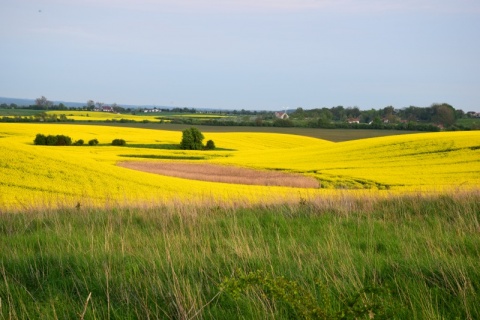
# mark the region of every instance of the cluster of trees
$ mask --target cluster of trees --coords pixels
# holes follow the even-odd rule
[[[79,146],[84,145],[84,140],[80,139],[72,143],[72,141],[71,137],[64,135],[51,135],[37,134],[33,142],[36,145],[60,146],[67,146],[74,145]],[[93,139],[89,141],[88,140],[88,145],[93,146],[98,145],[98,142],[99,143],[97,139]]]
[[[71,109],[62,103],[57,104],[57,105],[52,101],[48,100],[45,96],[38,97],[40,98],[35,99],[35,104],[33,105],[28,106],[29,109],[36,110],[46,110],[44,111],[53,110],[67,110]]]
[[[15,109],[20,107],[15,103],[5,104],[7,103],[3,103],[1,104],[0,105],[0,109]]]
[[[351,107],[345,108],[342,106],[336,106],[338,107],[326,108],[320,108],[305,110],[302,107],[298,108],[293,112],[289,114],[290,118],[299,120],[310,119],[323,119],[327,122],[334,121],[345,121],[350,118],[356,118],[360,116],[362,111],[357,107]]]
[[[72,140],[69,136],[61,135],[49,135],[37,134],[35,139],[34,140],[34,144],[37,145],[61,146],[65,146],[72,145]]]
[[[237,117],[218,119],[170,118],[172,123],[196,125],[237,126],[288,127],[333,128],[348,129],[380,129],[426,131],[439,131],[442,127],[452,130],[458,129],[462,130],[470,128],[456,124],[456,120],[470,116],[462,111],[454,109],[451,105],[443,103],[424,108],[411,106],[403,109],[396,109],[391,106],[378,110],[361,110],[356,107],[345,108],[341,106],[329,108],[321,108],[306,110],[299,108],[289,114],[289,119],[282,119],[276,118],[273,112],[248,112],[244,110],[237,111]]]
[[[180,148],[186,150],[211,150],[215,149],[215,144],[213,140],[208,140],[205,146],[203,143],[204,136],[197,128],[193,127],[187,129],[182,132],[182,139],[180,143]]]
[[[326,108],[307,110],[303,110],[302,108],[298,108],[290,114],[290,119],[303,120],[310,120],[315,119],[317,126],[326,126],[333,122],[346,122],[354,119],[359,121],[359,123],[377,124],[378,125],[382,123],[395,124],[409,122],[431,123],[441,125],[445,127],[453,126],[457,119],[463,118],[466,114],[461,110],[457,110],[449,104],[443,103],[441,104],[434,104],[429,107],[419,107],[411,106],[407,108],[400,109],[396,109],[390,106],[377,110],[373,109],[369,110],[361,110],[356,107],[350,108],[345,108],[341,106]]]
[[[411,106],[410,107],[398,110],[396,113],[400,118],[412,121],[432,122],[444,125],[445,127],[453,125],[457,119],[464,118],[466,115],[464,111],[459,109],[458,110],[448,104],[442,103],[444,104],[434,104],[429,107],[423,108]]]
[[[196,113],[197,111],[196,109],[192,108],[181,108],[175,107],[177,108],[169,109],[162,109],[162,111],[169,111],[177,113]]]

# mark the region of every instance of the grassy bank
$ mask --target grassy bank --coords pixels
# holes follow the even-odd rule
[[[347,318],[360,314],[365,318],[391,317],[401,319],[480,319],[480,235],[480,192],[470,192],[439,196],[408,196],[357,200],[348,198],[334,202],[323,199],[312,202],[305,200],[297,204],[250,208],[190,207],[186,204],[153,209],[92,210],[87,209],[1,214],[0,221],[0,318],[11,319],[42,318],[126,319],[132,318],[274,319],[308,316]]]

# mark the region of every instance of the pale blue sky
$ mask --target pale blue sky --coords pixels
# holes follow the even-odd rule
[[[403,0],[155,0],[0,0],[0,96],[16,98],[36,98],[43,95],[52,100],[85,102],[90,99],[107,103],[162,105],[201,108],[280,110],[299,107],[308,108],[342,106],[357,106],[362,109],[393,107],[427,106],[437,102],[446,102],[465,111],[480,111],[480,0]]]

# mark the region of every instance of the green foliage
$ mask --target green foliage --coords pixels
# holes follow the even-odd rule
[[[180,147],[181,149],[190,150],[202,150],[203,148],[203,144],[204,136],[197,128],[193,127],[190,128],[185,130],[184,130],[182,135],[182,139],[180,143]]]
[[[90,146],[94,146],[98,145],[99,141],[96,139],[92,139],[88,141],[88,143]]]
[[[85,145],[84,144],[84,140],[82,139],[78,139],[80,140],[75,141],[73,144],[77,146]]]
[[[213,140],[208,140],[205,146],[205,149],[208,150],[214,150],[216,148],[215,144]]]
[[[48,145],[52,146],[57,144],[57,136],[49,135],[46,138],[46,145]]]
[[[34,144],[37,145],[45,145],[47,144],[46,140],[46,136],[42,134],[37,134],[35,139],[34,140]]]
[[[61,146],[68,146],[72,144],[72,140],[69,136],[61,135],[57,135],[56,138],[57,138],[56,145]]]
[[[456,119],[456,114],[455,109],[451,106],[447,104],[443,103],[445,104],[435,104],[431,107],[433,112],[432,121],[436,123],[440,124],[446,127],[451,126],[455,123]]]
[[[50,135],[46,136],[42,134],[37,134],[35,139],[34,140],[34,144],[37,145],[61,146],[68,146],[72,144],[72,140],[69,136],[61,135]]]
[[[294,124],[292,120],[288,119],[275,119],[274,123],[273,121],[273,126],[276,127],[294,127]]]
[[[386,311],[384,297],[390,296],[385,290],[372,287],[363,288],[351,296],[343,300],[343,304],[341,310],[337,311],[331,311],[334,306],[328,305],[322,308],[313,295],[296,281],[289,280],[282,276],[273,277],[261,269],[254,272],[245,273],[240,270],[236,270],[237,276],[224,279],[220,286],[222,291],[231,294],[233,298],[238,299],[241,293],[256,289],[261,291],[260,296],[264,295],[267,299],[284,303],[296,319],[353,319],[366,318],[387,319],[392,317],[391,311]],[[325,303],[331,303],[327,295],[324,295]]]
[[[115,139],[112,141],[112,145],[117,146],[122,146],[126,145],[126,141],[123,139]]]
[[[237,276],[224,279],[220,286],[221,290],[232,295],[235,299],[239,298],[240,294],[251,288],[258,288],[268,299],[281,301],[286,304],[293,312],[296,318],[313,319],[323,319],[327,318],[327,313],[319,307],[311,293],[300,286],[294,281],[285,279],[283,276],[276,277],[272,277],[262,270],[258,270],[254,272],[245,273],[241,270],[237,270]]]
[[[1,298],[0,319],[51,319],[62,318],[107,319],[276,319],[321,318],[324,314],[334,319],[381,319],[393,314],[396,319],[480,319],[479,289],[480,275],[478,268],[480,241],[478,235],[480,216],[480,192],[475,191],[442,196],[426,195],[398,196],[362,199],[344,196],[337,201],[302,199],[299,204],[244,207],[237,205],[179,203],[174,206],[163,206],[155,202],[143,204],[139,207],[101,209],[90,206],[86,198],[71,203],[61,202],[64,209],[54,210],[42,208],[11,212],[0,207],[0,294]]]

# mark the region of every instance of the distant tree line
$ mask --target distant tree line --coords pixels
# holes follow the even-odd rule
[[[419,107],[411,106],[407,108],[400,109],[396,109],[391,106],[378,110],[373,109],[369,110],[360,110],[356,107],[345,108],[342,106],[327,108],[305,110],[298,108],[290,114],[290,119],[303,120],[314,120],[314,122],[310,122],[309,126],[326,127],[336,122],[345,122],[353,123],[358,121],[359,125],[363,123],[372,125],[373,123],[377,127],[384,127],[380,124],[398,124],[410,122],[430,123],[447,127],[451,126],[459,119],[466,117],[464,110],[457,110],[449,104],[443,103],[441,104],[434,104],[429,107]],[[399,126],[401,129],[405,126]]]
[[[180,119],[178,118],[171,121],[171,123],[178,124],[198,125],[221,126],[240,126],[263,127],[299,127],[312,128],[335,129],[375,129],[396,130],[419,131],[430,131],[434,132],[442,130],[440,127],[429,123],[418,123],[414,122],[390,124],[386,123],[359,123],[337,122],[332,122],[326,123],[321,120],[313,120],[306,122],[299,122],[289,119],[283,119],[267,120],[259,119],[251,121],[242,121],[215,119]],[[458,128],[464,130],[469,130],[469,128]]]
[[[412,106],[401,109],[396,109],[391,106],[378,110],[361,110],[357,107],[346,107],[340,106],[329,108],[321,108],[306,110],[299,108],[292,112],[288,112],[288,119],[276,118],[274,112],[260,111],[262,112],[233,111],[230,115],[237,115],[237,117],[231,117],[216,119],[174,118],[170,118],[171,123],[195,125],[234,126],[288,127],[299,127],[341,129],[378,129],[420,131],[461,130],[480,129],[476,126],[470,127],[455,123],[459,120],[473,116],[448,104],[434,104],[429,107],[418,107]]]
[[[4,116],[0,118],[0,122],[72,122],[75,120],[71,119],[68,119],[66,115],[64,114],[59,115],[53,114],[48,114],[44,112],[40,112],[40,113],[30,116],[18,116],[10,117]]]
[[[480,124],[472,124],[458,123],[457,120],[472,117],[474,113],[467,113],[446,103],[422,107],[410,106],[406,108],[399,109],[389,106],[382,109],[361,110],[357,107],[347,107],[339,106],[328,108],[318,108],[306,110],[300,107],[293,111],[288,111],[289,118],[280,119],[275,116],[275,112],[269,111],[252,111],[243,109],[230,111],[208,111],[212,114],[228,115],[231,117],[206,119],[198,118],[180,117],[162,118],[174,124],[227,126],[289,127],[333,128],[344,129],[379,129],[425,131],[480,129]],[[63,115],[54,115],[45,112],[49,110],[79,110],[88,111],[102,108],[104,103],[90,100],[82,107],[67,107],[63,103],[55,104],[43,96],[36,99],[34,105],[24,106],[1,104],[0,108],[9,109],[7,108],[38,110],[40,113],[30,116],[5,116],[0,118],[0,122],[63,122],[74,121]],[[115,103],[110,106],[114,112],[135,114],[143,109],[122,108]],[[177,108],[164,108],[159,110],[176,113],[199,113],[195,108]],[[109,119],[104,122],[121,123],[139,123],[131,119]],[[149,120],[142,120],[143,123],[149,123]]]
[[[78,107],[69,107],[62,103],[55,104],[55,103],[49,100],[45,96],[41,96],[40,98],[35,99],[35,103],[31,105],[24,105],[20,106],[14,103],[8,105],[5,103],[0,104],[0,109],[24,109],[29,110],[50,111],[60,111],[64,110],[77,111],[92,111],[96,109],[101,109],[105,104],[102,102],[95,102],[92,100],[88,100],[84,106]],[[130,108],[124,108],[115,103],[108,105],[112,108],[113,112],[120,113],[130,112],[134,111]]]

